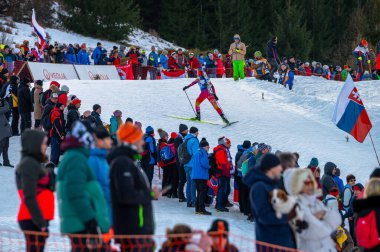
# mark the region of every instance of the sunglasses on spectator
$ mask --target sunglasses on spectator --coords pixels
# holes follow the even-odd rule
[[[305,182],[304,180],[304,185],[312,185],[315,183],[311,180],[306,180]]]
[[[234,40],[241,40],[237,37],[234,37]]]

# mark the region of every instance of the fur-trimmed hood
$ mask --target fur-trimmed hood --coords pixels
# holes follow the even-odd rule
[[[310,169],[308,169],[290,168],[285,171],[283,175],[284,185],[285,188],[288,193],[295,196],[299,195],[302,190],[305,181],[309,179],[311,179],[314,183],[315,193],[318,194],[317,183]]]

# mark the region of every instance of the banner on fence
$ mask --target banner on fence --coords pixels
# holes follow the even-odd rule
[[[180,78],[184,78],[186,77],[185,72],[185,70],[171,70],[173,71],[167,70],[162,70],[161,73],[161,78],[164,79]]]
[[[107,65],[103,66],[97,65],[74,65],[76,71],[80,80],[120,80],[120,77],[116,68],[114,65]]]
[[[54,64],[35,62],[28,62],[28,68],[33,78],[33,80],[42,80],[46,81],[61,80],[78,80],[78,76],[73,66],[74,65],[58,64]]]
[[[133,70],[132,69],[132,65],[130,64],[122,66],[120,65],[116,67],[117,69],[118,74],[122,80],[134,80]]]

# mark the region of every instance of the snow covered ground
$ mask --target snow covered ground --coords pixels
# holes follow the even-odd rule
[[[92,48],[96,47],[97,42],[101,41],[103,46],[109,51],[115,45],[119,46],[117,43],[100,39],[83,36],[72,32],[63,31],[56,29],[49,28],[45,28],[45,31],[51,36],[50,42],[54,44],[55,40],[60,44],[67,43],[65,44],[73,43],[71,44],[80,43],[78,44],[86,43],[87,47]],[[180,47],[162,39],[153,36],[148,33],[143,31],[139,29],[135,29],[132,33],[126,40],[127,43],[133,45],[138,46],[143,49],[146,49],[149,53],[151,46],[155,46],[159,49],[166,49],[164,48],[176,49],[180,48]],[[8,36],[11,40],[11,42],[19,43],[21,44],[26,38],[30,43],[33,47],[35,40],[36,42],[36,37],[32,35],[33,27],[29,24],[19,23],[15,22],[16,28],[9,27],[12,31],[13,34],[9,34]],[[0,19],[0,26],[1,24],[5,27],[8,27],[4,19]]]
[[[169,132],[178,131],[179,122],[199,127],[200,137],[206,137],[212,146],[216,146],[218,137],[225,136],[231,139],[234,153],[237,145],[246,140],[269,143],[275,150],[300,152],[300,167],[306,166],[312,157],[318,157],[321,167],[328,161],[333,161],[341,168],[343,177],[349,173],[355,174],[360,182],[366,182],[369,174],[377,163],[368,138],[363,144],[357,143],[351,136],[348,143],[345,139],[346,134],[337,128],[331,121],[334,105],[343,83],[331,81],[316,77],[296,77],[294,92],[275,84],[256,80],[252,78],[237,82],[230,79],[214,79],[219,101],[226,115],[232,120],[239,120],[239,123],[224,129],[220,126],[179,120],[166,117],[170,115],[189,117],[193,116],[193,112],[181,88],[190,83],[191,79],[183,79],[152,81],[62,81],[61,84],[67,84],[70,88],[70,93],[75,94],[82,100],[81,112],[91,109],[93,104],[98,103],[103,106],[102,120],[108,122],[113,110],[120,109],[123,113],[123,119],[130,117],[142,122],[144,128],[150,124],[156,129],[161,127]],[[195,228],[207,230],[213,218],[225,218],[230,221],[232,233],[250,237],[254,237],[254,224],[246,221],[236,208],[230,213],[216,213],[213,208],[213,217],[198,216],[193,213],[194,209],[190,209],[174,200],[165,198],[154,203],[157,226],[157,234],[163,234],[166,227],[171,227],[176,223],[186,223]],[[2,205],[0,209],[0,229],[17,229],[16,217],[19,203],[14,181],[14,169],[0,167],[0,201]],[[374,126],[372,132],[376,146],[380,148],[380,81],[358,83],[358,88]],[[201,107],[203,120],[220,121],[219,117],[206,100]],[[19,137],[11,138],[10,158],[13,164],[17,163],[20,157]],[[196,86],[187,91],[192,101],[200,93]],[[55,219],[52,224],[52,231],[58,232],[58,223]]]

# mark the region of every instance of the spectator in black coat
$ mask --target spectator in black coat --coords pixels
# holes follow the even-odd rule
[[[73,100],[71,104],[68,105],[68,112],[66,126],[66,131],[69,132],[71,131],[72,126],[76,120],[77,121],[80,120],[80,114],[78,110],[80,108],[81,104],[81,100],[77,98]]]
[[[178,147],[183,143],[184,139],[188,133],[188,126],[184,124],[180,124],[179,127],[179,132],[178,136],[174,139],[174,143],[176,151],[176,157],[178,170],[179,174],[178,193],[179,202],[187,202],[184,193],[184,188],[186,181],[186,174],[184,168],[184,164],[181,164],[179,160],[178,153]]]
[[[12,127],[12,135],[14,136],[18,136],[19,134],[19,120],[20,116],[18,108],[18,88],[20,80],[17,76],[11,76],[10,80],[11,86],[11,101],[9,104],[11,108],[12,116],[11,129]]]
[[[324,175],[323,175],[321,180],[323,197],[324,199],[333,187],[339,188],[338,187],[333,177],[334,177],[336,171],[337,165],[331,162],[327,162],[325,165],[324,170]]]
[[[30,86],[30,80],[26,78],[21,81],[21,82],[19,86],[17,94],[18,98],[18,108],[21,118],[21,126],[20,124],[21,133],[26,129],[32,128],[31,127],[31,112],[33,112],[33,106],[31,97]]]
[[[278,70],[278,66],[281,62],[279,58],[277,46],[277,37],[273,37],[270,41],[267,42],[267,59],[271,66],[270,74],[270,78],[276,82],[278,80],[272,75]]]
[[[120,145],[113,150],[109,155],[107,159],[110,164],[110,185],[114,231],[115,235],[152,235],[154,232],[154,219],[152,205],[153,198],[157,198],[160,194],[157,188],[150,189],[150,184],[144,171],[136,165],[138,157],[144,150],[143,132],[130,123],[120,125],[117,133],[117,137],[119,141]],[[116,243],[121,243],[121,251],[128,251],[125,246],[137,245],[136,242],[147,244],[154,243],[150,238],[145,238],[139,241],[116,239]],[[152,251],[143,249],[142,251]]]
[[[93,104],[93,112],[92,110],[91,115],[95,118],[96,124],[97,127],[102,126],[103,126],[103,123],[100,117],[100,116],[102,109],[100,105],[99,104],[95,104],[94,106]]]

